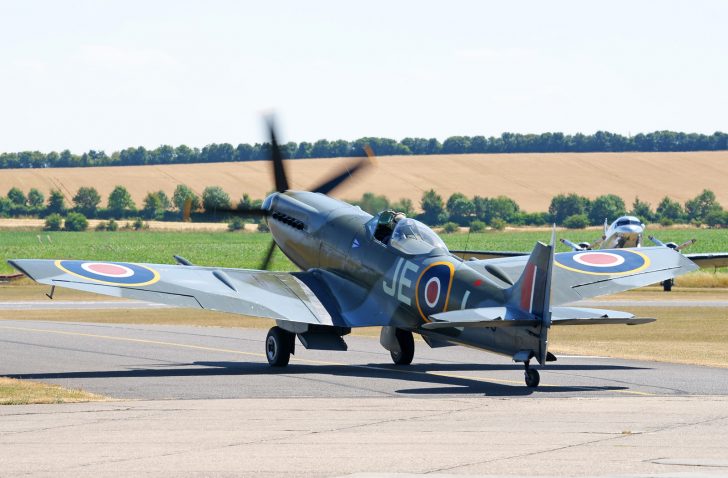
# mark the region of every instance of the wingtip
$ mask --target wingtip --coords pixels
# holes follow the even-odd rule
[[[29,277],[32,277],[18,264],[17,259],[10,259],[6,261],[9,265],[18,271]]]

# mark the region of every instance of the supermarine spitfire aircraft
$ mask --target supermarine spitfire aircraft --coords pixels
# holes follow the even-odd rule
[[[547,350],[550,327],[583,324],[638,324],[653,321],[622,312],[563,306],[573,301],[618,292],[666,280],[695,269],[695,265],[678,252],[666,247],[554,253],[554,236],[549,244],[537,243],[529,256],[465,261],[450,253],[442,240],[427,225],[389,210],[374,216],[327,194],[369,163],[366,159],[309,192],[289,190],[283,160],[271,125],[271,149],[276,191],[265,199],[261,210],[245,211],[241,214],[264,216],[274,240],[261,269],[266,269],[276,246],[302,270],[298,273],[196,266],[177,256],[178,265],[68,260],[14,259],[8,263],[40,283],[126,298],[275,319],[277,324],[267,333],[265,353],[271,366],[286,366],[295,350],[295,337],[306,349],[347,350],[344,338],[354,327],[381,327],[380,344],[389,351],[395,364],[410,365],[414,354],[413,332],[420,335],[431,348],[459,344],[499,353],[524,364],[526,386],[537,387],[540,373],[530,365],[534,358],[541,366],[557,358]]]

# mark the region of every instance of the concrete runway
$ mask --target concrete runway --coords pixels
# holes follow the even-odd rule
[[[728,475],[728,369],[586,357],[564,357],[542,370],[542,386],[534,392],[523,385],[522,368],[499,356],[460,347],[431,349],[418,340],[414,366],[395,368],[375,337],[347,337],[349,352],[306,351],[298,344],[298,354],[287,369],[270,370],[262,353],[266,330],[72,323],[0,320],[0,374],[58,384],[132,401],[60,405],[0,407],[0,475],[61,476],[341,476],[356,473],[408,473],[490,475],[624,475],[701,476]]]

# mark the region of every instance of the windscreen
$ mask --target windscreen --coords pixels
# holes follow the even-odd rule
[[[409,218],[404,218],[398,222],[392,234],[390,244],[405,253],[410,254],[426,254],[437,248],[441,248],[447,251],[447,247],[443,241],[428,227],[424,224],[416,220]]]

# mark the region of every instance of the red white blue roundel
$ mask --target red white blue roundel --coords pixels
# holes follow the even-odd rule
[[[56,266],[63,271],[69,274],[89,280],[105,284],[124,286],[140,286],[153,284],[160,279],[158,272],[148,267],[137,264],[117,262],[101,262],[70,260],[60,260],[55,262]]]
[[[639,252],[628,249],[614,249],[607,251],[592,251],[560,253],[556,255],[555,260],[556,265],[565,269],[588,274],[601,275],[617,275],[631,273],[641,270],[649,266],[650,262],[648,257]]]
[[[427,267],[422,273],[417,281],[416,290],[416,304],[419,312],[424,320],[428,320],[428,316],[446,310],[448,304],[454,269],[453,265],[447,262],[438,262]]]

